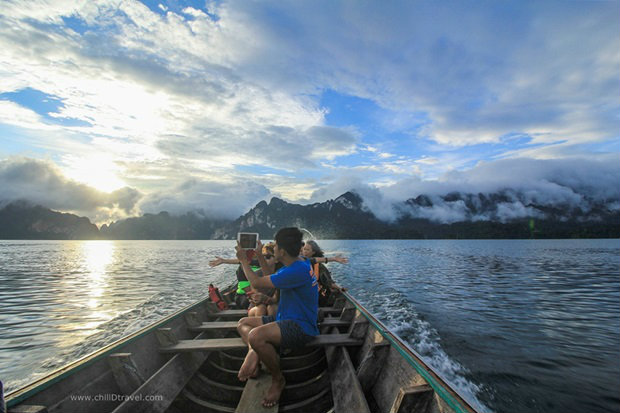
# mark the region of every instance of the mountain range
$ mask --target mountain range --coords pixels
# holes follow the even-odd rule
[[[332,200],[308,205],[293,204],[275,197],[268,202],[262,201],[236,220],[212,219],[197,211],[175,216],[165,212],[124,219],[98,228],[86,218],[53,211],[42,206],[34,206],[22,201],[9,204],[0,209],[0,238],[5,239],[234,239],[239,231],[259,233],[262,239],[271,239],[279,228],[290,226],[305,228],[317,239],[443,239],[541,238],[620,238],[620,203],[616,200],[597,201],[585,198],[578,203],[556,202],[540,202],[516,191],[507,190],[489,194],[476,194],[452,193],[441,196],[423,195],[390,205],[387,217],[378,218],[358,193],[348,192]]]

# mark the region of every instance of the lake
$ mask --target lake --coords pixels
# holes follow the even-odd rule
[[[318,241],[328,254],[342,253],[350,258],[350,265],[327,264],[336,280],[423,357],[466,398],[483,411],[514,412],[618,412],[620,406],[620,240],[408,240]],[[0,241],[0,378],[9,392],[203,297],[210,282],[223,287],[234,281],[234,266],[208,267],[208,261],[217,255],[233,257],[234,241]]]

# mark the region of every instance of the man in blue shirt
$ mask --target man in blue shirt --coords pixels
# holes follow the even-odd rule
[[[297,227],[279,229],[275,237],[274,255],[277,260],[285,266],[270,276],[258,277],[251,269],[244,251],[237,244],[237,256],[253,288],[280,288],[280,298],[277,316],[245,317],[239,321],[238,330],[244,342],[248,344],[249,350],[238,374],[239,380],[244,381],[257,375],[261,360],[272,375],[272,383],[263,401],[263,406],[270,407],[278,403],[282,391],[285,385],[285,379],[281,372],[277,348],[284,349],[292,349],[302,347],[319,333],[317,325],[318,307],[318,281],[307,260],[298,256],[302,245],[302,233]],[[260,241],[256,251],[261,268],[266,274],[267,265],[262,253]]]

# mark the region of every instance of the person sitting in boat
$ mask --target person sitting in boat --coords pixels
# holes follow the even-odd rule
[[[279,291],[274,288],[260,288],[258,289],[253,289],[246,293],[250,301],[250,305],[248,309],[248,316],[276,315],[279,296]],[[271,274],[283,267],[281,263],[275,261],[274,250],[275,243],[271,242],[262,247],[262,253],[268,266],[269,271],[268,274]],[[262,269],[254,272],[259,276],[262,276]]]
[[[332,262],[337,262],[343,264],[348,264],[348,258],[339,256],[330,258],[324,257],[324,253],[315,240],[310,240],[305,242],[301,250],[301,255],[309,259],[314,272],[314,273],[318,275],[319,285],[319,306],[327,306],[329,303],[329,298],[332,293],[340,290],[345,291],[345,289],[338,286],[332,278],[330,272],[323,263]]]
[[[237,329],[243,340],[248,346],[248,352],[238,374],[239,380],[244,381],[258,374],[260,362],[264,363],[272,377],[272,382],[263,401],[263,406],[271,407],[277,404],[286,382],[281,372],[277,347],[282,352],[287,349],[294,349],[303,347],[319,333],[317,325],[318,309],[318,280],[311,270],[309,261],[299,256],[302,243],[302,233],[297,227],[279,229],[275,237],[274,255],[277,260],[285,266],[270,276],[258,277],[251,269],[243,249],[237,244],[237,256],[253,288],[280,288],[280,301],[277,316],[245,317],[239,321]],[[268,270],[261,250],[257,247],[258,258],[264,271]]]
[[[216,256],[217,257],[209,262],[209,266],[214,267],[224,264],[237,264],[238,266],[236,273],[237,281],[238,281],[235,300],[238,308],[242,309],[246,309],[250,306],[250,301],[246,293],[251,290],[250,282],[248,280],[237,258],[231,259],[227,259]],[[253,255],[254,251],[250,249],[250,265],[253,271],[256,271],[260,269],[260,265],[257,259]]]

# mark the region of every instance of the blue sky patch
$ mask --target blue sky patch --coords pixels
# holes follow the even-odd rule
[[[62,15],[62,19],[66,27],[70,28],[77,33],[81,35],[85,34],[89,30],[89,26],[87,25],[85,21],[75,16],[71,16],[67,17]]]
[[[69,127],[92,126],[90,123],[79,119],[55,116],[50,116],[50,114],[59,113],[61,109],[65,106],[61,99],[55,96],[47,94],[39,90],[31,88],[27,88],[14,92],[7,92],[0,94],[0,100],[4,100],[11,101],[31,110],[43,117],[46,122]]]
[[[0,100],[8,100],[30,109],[42,116],[46,116],[50,113],[57,113],[64,105],[61,99],[32,88],[26,88],[15,92],[8,92],[0,94]]]
[[[205,0],[189,0],[181,2],[176,0],[163,1],[151,0],[140,0],[145,5],[152,11],[164,16],[169,11],[178,14],[182,14],[189,20],[193,20],[193,16],[188,16],[183,13],[183,10],[188,7],[203,11],[214,20],[219,20],[219,17],[209,12],[205,7]]]
[[[326,90],[321,95],[319,104],[321,108],[326,108],[328,112],[325,117],[326,121],[329,126],[339,127],[348,126],[356,126],[361,129],[374,128],[376,125],[374,120],[381,109],[371,100],[339,93],[333,90]]]

